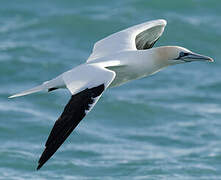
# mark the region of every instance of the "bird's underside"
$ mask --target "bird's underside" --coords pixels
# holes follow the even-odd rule
[[[21,96],[44,90],[52,91],[64,86],[70,91],[72,95],[70,100],[65,107],[63,112],[54,125],[46,142],[44,151],[40,157],[37,169],[40,169],[44,164],[57,150],[85,116],[93,107],[101,96],[104,91],[113,81],[115,79],[116,73],[112,70],[105,68],[102,63],[94,63],[97,59],[125,50],[138,50],[136,51],[152,48],[155,43],[163,33],[166,22],[165,20],[157,20],[155,21],[151,21],[138,25],[129,28],[109,36],[106,38],[97,42],[94,46],[93,52],[88,59],[86,64],[81,65],[65,73],[50,81],[48,81],[37,87],[12,96],[13,97]],[[109,64],[113,66],[116,64]]]

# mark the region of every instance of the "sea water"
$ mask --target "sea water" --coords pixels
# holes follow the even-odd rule
[[[221,50],[221,0],[187,0],[183,1],[173,0],[164,1],[156,0],[113,0],[109,1],[99,0],[40,0],[36,1],[24,0],[0,0],[0,118],[0,179],[22,180],[27,179],[113,180],[117,179],[124,180],[168,179],[172,180],[199,179],[221,179]],[[40,170],[36,172],[37,162],[44,148],[45,143],[52,127],[70,98],[70,93],[66,90],[60,90],[49,93],[43,92],[15,99],[7,99],[10,95],[35,86],[60,74],[86,61],[91,52],[95,42],[113,33],[133,25],[147,21],[161,18],[166,19],[168,24],[163,35],[155,46],[170,45],[176,45],[185,47],[195,52],[213,57],[215,63],[199,62],[172,66],[150,77],[134,81],[119,87],[107,90],[95,107],[80,124],[50,160]]]

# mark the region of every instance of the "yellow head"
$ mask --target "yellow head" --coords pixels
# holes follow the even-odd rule
[[[176,46],[161,46],[163,47],[153,48],[154,52],[155,51],[154,55],[157,60],[160,61],[159,63],[166,65],[171,65],[183,63],[197,61],[206,61],[213,62],[213,59],[207,56],[202,55],[194,53],[187,49],[182,47]]]

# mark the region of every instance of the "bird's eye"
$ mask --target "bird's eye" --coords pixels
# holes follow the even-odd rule
[[[188,55],[188,53],[182,52],[180,52],[180,57],[184,57]]]

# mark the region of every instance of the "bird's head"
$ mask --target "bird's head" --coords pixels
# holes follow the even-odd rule
[[[206,56],[191,52],[191,51],[185,48],[177,46],[163,46],[165,47],[161,47],[157,48],[158,53],[157,54],[158,57],[156,58],[158,59],[163,63],[166,65],[172,65],[189,62],[202,61],[207,61],[211,62],[215,61],[211,58],[207,56]]]

